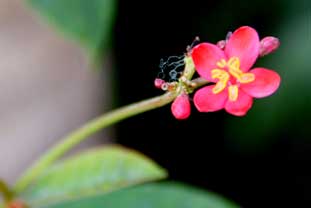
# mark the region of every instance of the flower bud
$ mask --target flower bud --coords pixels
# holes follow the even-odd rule
[[[219,41],[218,41],[216,45],[221,49],[223,50],[224,49],[226,45],[226,41],[225,40],[221,40]]]
[[[171,111],[175,118],[180,120],[185,119],[189,117],[191,112],[191,108],[190,104],[189,97],[187,94],[183,93],[184,94],[179,95],[174,101],[171,106]]]
[[[158,78],[157,77],[154,81],[154,86],[159,89],[161,89],[162,85],[166,82],[162,79]]]
[[[276,50],[279,47],[280,43],[280,42],[278,38],[270,36],[268,36],[264,38],[260,41],[260,49],[259,54],[261,57],[269,54]]]
[[[161,88],[163,91],[167,91],[169,88],[169,83],[164,82],[161,86]]]

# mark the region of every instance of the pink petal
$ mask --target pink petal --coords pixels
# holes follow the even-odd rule
[[[220,67],[217,67],[216,63],[222,59],[226,59],[224,53],[220,48],[213,44],[207,43],[201,43],[193,48],[191,52],[191,54],[196,70],[200,76],[209,81],[216,82],[216,80],[211,78],[211,70]]]
[[[256,98],[260,98],[268,96],[274,93],[278,88],[280,84],[281,79],[279,75],[274,71],[263,68],[256,68],[250,71],[250,72],[254,74],[255,74],[255,80],[252,82],[245,84],[241,84],[240,88],[245,92],[251,96]]]
[[[253,102],[253,98],[245,93],[241,90],[239,89],[238,93],[238,97],[236,101],[232,101],[228,100],[225,105],[225,110],[229,113],[236,116],[244,116],[251,107]]]
[[[225,54],[227,55],[228,59],[232,57],[238,57],[240,60],[240,66],[241,70],[245,72],[249,70],[255,62],[258,57],[259,53],[260,43],[258,35],[256,31],[252,28],[247,26],[243,26],[243,27],[238,28],[232,35],[228,41],[226,46],[225,49]]]
[[[228,90],[223,90],[223,91],[217,94],[215,94],[212,92],[212,88],[216,85],[210,85],[212,86],[207,86],[200,89],[195,93],[194,98],[194,103],[197,109],[201,112],[210,112],[217,111],[223,109],[228,96],[227,91]]]
[[[191,108],[189,99],[188,95],[184,94],[181,94],[175,99],[171,106],[171,109],[172,113],[176,119],[185,119],[189,117],[191,112]]]

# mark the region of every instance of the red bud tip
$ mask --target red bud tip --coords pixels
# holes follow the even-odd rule
[[[154,86],[159,89],[161,89],[162,85],[166,82],[165,81],[159,78],[156,78],[154,81]]]
[[[185,119],[186,119],[190,116],[191,110],[191,108],[189,98],[187,94],[181,94],[175,99],[171,106],[171,111],[175,118],[180,120]]]
[[[10,208],[27,208],[27,205],[21,201],[17,200],[15,200],[13,201],[8,203],[7,207]]]
[[[218,41],[216,45],[221,49],[223,50],[224,49],[226,45],[226,41],[225,40],[221,40],[219,41]]]
[[[264,38],[260,41],[260,49],[259,54],[261,57],[269,54],[273,52],[279,47],[280,43],[279,39],[275,37],[269,36],[268,36]]]

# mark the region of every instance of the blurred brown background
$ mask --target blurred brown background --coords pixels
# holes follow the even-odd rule
[[[86,57],[77,45],[65,39],[52,28],[35,15],[31,9],[21,0],[0,0],[0,68],[1,72],[0,83],[0,177],[12,183],[21,172],[28,166],[45,150],[63,136],[98,114],[109,106],[109,81],[104,74],[91,69]],[[87,141],[87,146],[101,142],[106,138],[106,134],[100,136],[100,139]],[[106,68],[105,72],[109,73]]]

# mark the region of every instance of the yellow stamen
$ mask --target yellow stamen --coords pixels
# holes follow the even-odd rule
[[[228,79],[229,81],[230,76],[226,71],[219,69],[213,69],[211,72],[213,80],[214,79],[218,79],[218,81],[215,86],[212,90],[213,93],[216,94],[217,94],[224,90],[227,85]]]
[[[227,64],[227,65],[229,69],[229,73],[233,76],[241,83],[247,83],[251,82],[255,80],[255,75],[251,73],[245,73],[241,71],[240,66],[240,62],[239,58],[235,57],[231,57],[233,58],[230,58]]]
[[[249,83],[255,80],[255,75],[252,73],[244,73],[238,78],[240,79],[238,79],[240,83]]]
[[[212,90],[213,93],[216,94],[220,93],[222,91],[224,91],[222,90],[226,87],[226,83],[221,81],[218,81],[215,86]]]
[[[240,61],[238,57],[231,57],[228,62],[227,64],[229,68],[231,68],[235,70],[238,70],[239,72],[240,68],[239,70],[240,66]]]
[[[221,68],[224,68],[225,67],[227,63],[226,63],[225,59],[221,59],[220,61],[216,63],[217,66]]]
[[[229,100],[232,101],[236,101],[238,97],[238,86],[236,85],[232,85],[228,87]]]
[[[222,59],[215,64],[222,69],[213,69],[211,72],[211,77],[214,79],[218,79],[218,81],[212,91],[215,95],[223,91],[226,87],[229,81],[231,74],[238,82],[239,83],[247,83],[251,82],[255,80],[255,75],[252,73],[244,73],[240,68],[240,61],[238,57],[232,57],[227,61],[224,59]],[[236,101],[238,97],[238,85],[230,85],[228,88],[229,100],[232,101]],[[222,70],[226,67],[227,67],[228,73],[226,70]]]

